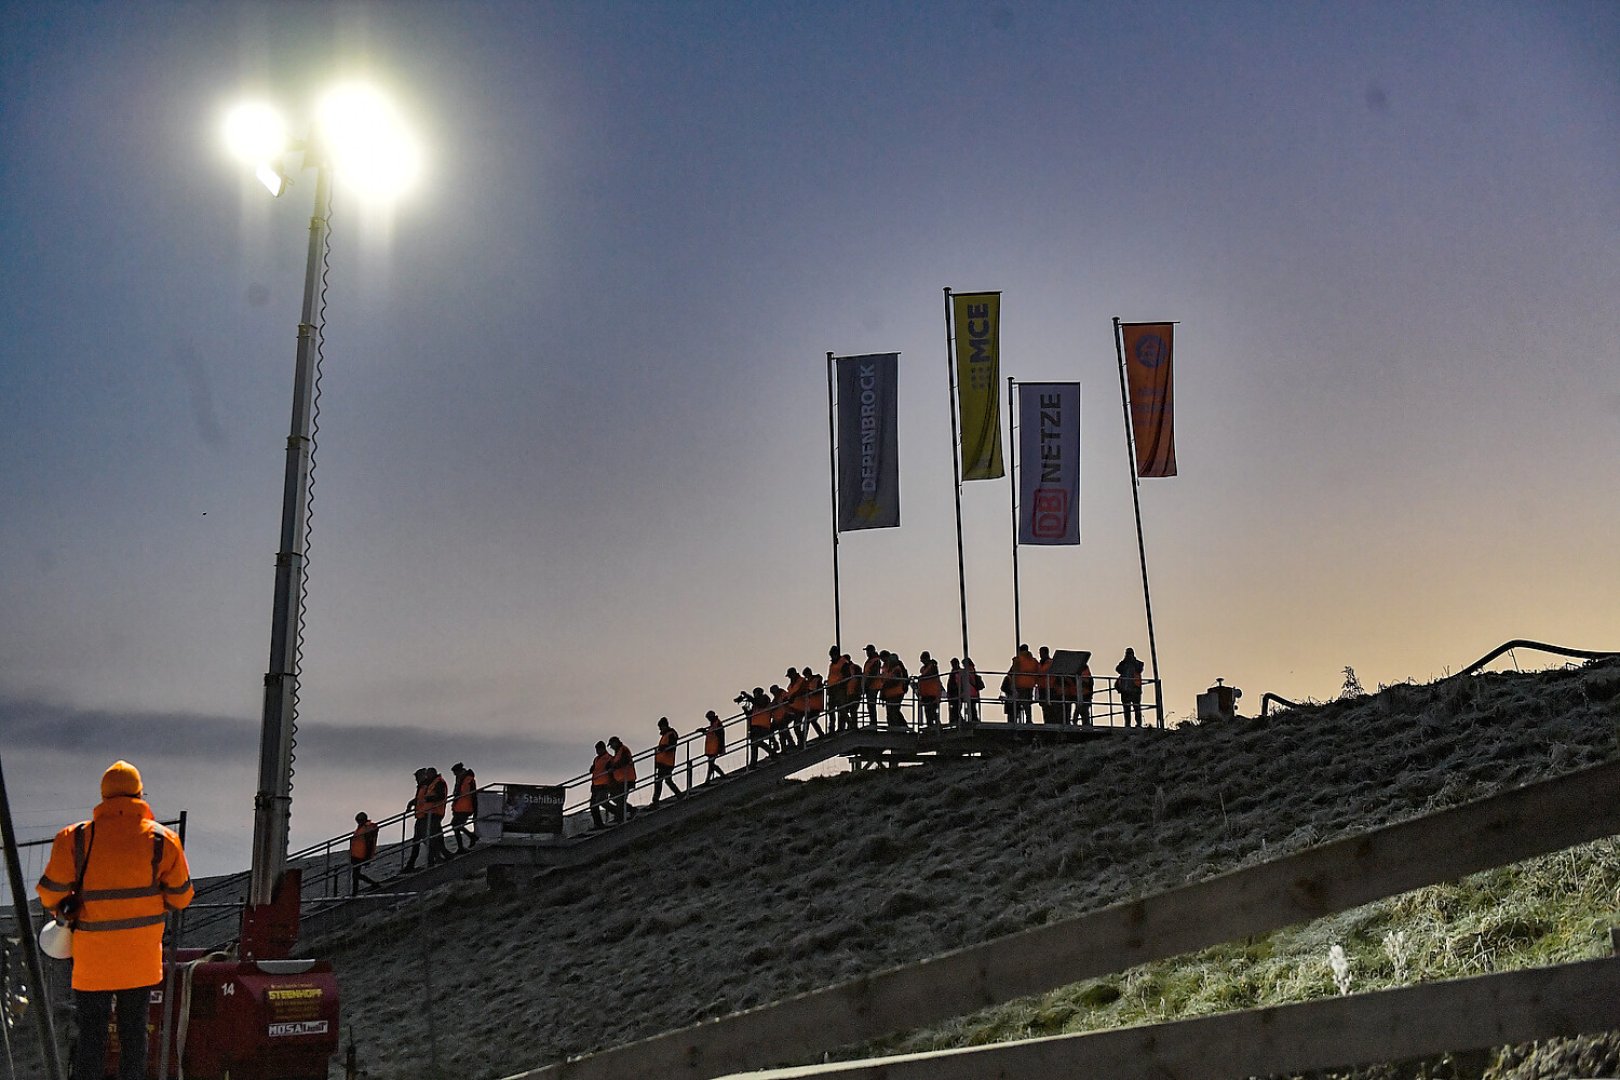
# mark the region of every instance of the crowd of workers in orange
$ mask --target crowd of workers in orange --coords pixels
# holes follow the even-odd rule
[[[980,722],[985,684],[971,657],[951,658],[949,670],[942,673],[938,661],[926,650],[919,655],[917,674],[911,674],[899,655],[868,644],[861,665],[835,646],[830,649],[825,677],[811,665],[787,668],[783,682],[742,691],[735,699],[746,720],[749,768],[805,746],[809,739],[826,737],[862,725],[878,726],[880,702],[886,726],[906,729],[905,701],[914,695],[924,728],[940,728],[942,705],[949,725]],[[1095,681],[1086,663],[1074,674],[1054,674],[1052,652],[1043,645],[1036,656],[1027,645],[1020,645],[1003,679],[999,701],[1009,723],[1032,723],[1032,708],[1039,704],[1043,723],[1091,726]],[[637,811],[627,800],[637,781],[635,756],[617,735],[597,744],[590,770],[590,812],[593,830],[624,822]],[[651,806],[657,806],[666,787],[674,799],[684,795],[673,780],[680,735],[665,716],[658,721]],[[1130,648],[1116,667],[1115,687],[1123,707],[1126,725],[1140,726],[1143,665]],[[703,784],[726,776],[718,761],[726,752],[725,722],[711,709],[703,726],[690,734],[702,737],[707,768]]]
[[[898,654],[867,644],[860,665],[834,645],[829,651],[825,677],[811,665],[787,668],[783,682],[742,691],[735,699],[746,720],[749,769],[803,747],[810,740],[865,726],[879,726],[880,705],[885,726],[906,729],[905,701],[914,696],[924,729],[981,721],[985,684],[971,657],[951,658],[946,672],[928,651],[921,652],[914,676]],[[1095,679],[1086,663],[1075,673],[1054,673],[1052,652],[1043,645],[1036,654],[1022,643],[1002,679],[998,701],[1008,723],[1033,723],[1033,708],[1040,707],[1042,723],[1092,726]],[[429,867],[454,857],[478,843],[471,827],[478,783],[472,770],[459,761],[451,768],[456,778],[453,793],[446,779],[431,766],[416,770],[417,794],[405,805],[416,826],[402,872],[414,872],[422,847]],[[638,779],[634,752],[616,735],[596,743],[590,770],[589,811],[594,831],[622,823],[638,811],[628,800]],[[666,716],[659,719],[653,760],[654,784],[651,805],[657,807],[666,789],[673,800],[684,796],[674,777],[681,735]],[[361,811],[350,839],[351,893],[379,884],[363,872],[378,850],[378,825]],[[1116,667],[1115,689],[1123,706],[1126,725],[1142,726],[1143,664],[1130,648]],[[705,784],[728,775],[718,762],[726,753],[725,720],[709,709],[703,725],[688,736],[704,738]],[[442,831],[447,805],[457,851],[449,851]]]

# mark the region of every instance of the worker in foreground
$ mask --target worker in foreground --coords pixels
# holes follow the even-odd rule
[[[193,897],[188,864],[177,835],[154,819],[137,767],[121,759],[105,770],[100,787],[102,797],[90,820],[69,826],[56,833],[48,863],[36,889],[44,909],[60,922],[72,925],[72,983],[77,1032],[72,1055],[72,1080],[101,1080],[110,1016],[116,1013],[119,1041],[119,1080],[144,1080],[147,1066],[149,994],[162,980],[162,941],[167,913],[186,907]]]

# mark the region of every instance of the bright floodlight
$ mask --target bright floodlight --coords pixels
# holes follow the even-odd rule
[[[276,166],[269,164],[261,164],[255,170],[255,176],[273,197],[277,197],[285,191],[287,186],[287,179]]]
[[[225,127],[225,139],[231,152],[239,161],[256,168],[273,162],[285,152],[288,144],[285,126],[279,114],[272,108],[264,104],[252,103],[238,106],[227,115]]]
[[[375,195],[389,195],[401,192],[413,182],[420,168],[420,154],[394,108],[375,91],[367,87],[352,84],[335,89],[320,102],[317,121],[321,142],[330,157],[336,175],[346,183]]]

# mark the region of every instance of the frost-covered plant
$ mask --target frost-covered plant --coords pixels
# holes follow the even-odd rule
[[[1347,995],[1350,991],[1352,980],[1350,970],[1350,962],[1342,946],[1335,943],[1329,950],[1328,962],[1337,991],[1341,995]]]
[[[1386,932],[1382,940],[1383,948],[1392,965],[1396,982],[1405,983],[1412,954],[1412,948],[1408,941],[1404,930]]]
[[[1343,700],[1364,696],[1365,691],[1352,666],[1346,666],[1343,670],[1344,680],[1339,698]]]

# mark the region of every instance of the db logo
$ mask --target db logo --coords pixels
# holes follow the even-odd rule
[[[1069,494],[1066,490],[1041,488],[1034,491],[1032,533],[1038,539],[1062,538],[1067,534],[1069,518]]]

